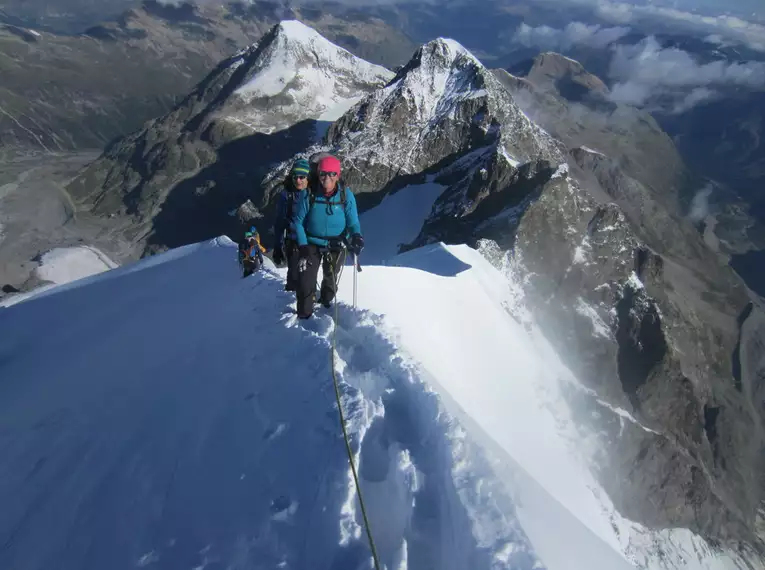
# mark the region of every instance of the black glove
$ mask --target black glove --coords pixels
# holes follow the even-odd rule
[[[355,234],[351,237],[348,249],[354,254],[358,256],[364,248],[364,242],[363,237],[359,234]]]
[[[282,246],[277,245],[274,248],[272,255],[273,262],[278,266],[284,263],[284,252]]]

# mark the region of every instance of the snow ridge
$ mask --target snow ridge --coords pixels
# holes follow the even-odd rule
[[[587,395],[524,310],[521,289],[468,246],[432,245],[397,256],[393,266],[367,266],[359,276],[361,309],[350,308],[351,271],[342,273],[337,323],[321,308],[309,322],[296,319],[293,296],[283,290],[283,271],[268,263],[264,272],[242,280],[236,262],[236,245],[224,238],[188,246],[63,287],[0,313],[0,348],[0,408],[5,440],[0,495],[0,526],[16,530],[0,553],[0,567],[75,570],[130,567],[245,567],[338,569],[366,567],[369,558],[339,426],[328,354],[336,333],[335,366],[372,527],[383,564],[390,569],[491,570],[661,570],[743,568],[736,556],[717,551],[686,530],[654,532],[622,519],[592,474],[587,459],[602,449],[600,435],[580,430],[566,396],[573,390]],[[619,419],[623,430],[645,430],[630,413],[597,401],[598,409]],[[485,245],[481,248],[506,268],[507,254]]]
[[[236,246],[228,240],[215,240],[149,259],[0,312],[0,326],[15,333],[0,337],[1,376],[24,381],[24,391],[7,382],[0,384],[0,415],[12,438],[4,456],[5,471],[0,487],[1,527],[18,529],[0,553],[0,567],[49,568],[88,570],[123,567],[180,567],[362,568],[369,556],[337,417],[329,359],[332,334],[337,333],[335,364],[373,531],[381,559],[387,568],[531,570],[542,566],[514,515],[513,503],[489,475],[490,467],[468,433],[446,412],[423,371],[385,331],[391,329],[380,316],[342,305],[335,332],[331,316],[323,311],[307,323],[294,315],[294,296],[286,292],[273,266],[249,279],[241,279],[236,264]],[[54,440],[60,453],[41,462],[35,485],[24,476]],[[82,350],[108,361],[114,369],[106,376]],[[74,343],[67,340],[76,321],[80,335]],[[123,350],[129,343],[140,357]],[[64,469],[78,456],[77,468]],[[92,452],[77,455],[86,444]]]

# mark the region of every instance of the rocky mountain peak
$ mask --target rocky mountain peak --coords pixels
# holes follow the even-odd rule
[[[579,62],[557,53],[547,52],[536,56],[526,78],[539,88],[552,88],[568,99],[576,99],[585,94],[594,93],[604,95],[610,91],[605,83],[598,77],[588,72]]]
[[[514,100],[529,118],[571,149],[581,147],[579,153],[593,149],[616,161],[626,173],[651,188],[670,210],[680,213],[679,197],[688,186],[694,184],[671,138],[648,112],[628,105],[614,103],[601,88],[604,82],[583,68],[579,63],[554,53],[546,53],[537,57],[534,64],[524,72],[526,77],[519,77],[502,70],[494,70],[494,75],[512,94]]]
[[[556,143],[525,116],[499,81],[465,48],[453,40],[440,38],[421,46],[390,83],[367,96],[329,129],[327,145],[366,173],[360,180],[348,180],[361,192],[385,187],[395,176],[417,175],[437,166],[443,166],[459,154],[490,145],[501,146],[512,162],[519,164],[538,156],[558,163],[563,159]]]

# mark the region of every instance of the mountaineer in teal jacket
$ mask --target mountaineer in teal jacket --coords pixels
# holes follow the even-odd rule
[[[323,276],[319,301],[326,307],[330,307],[337,291],[337,281],[346,256],[346,246],[355,255],[359,255],[364,246],[355,198],[350,189],[344,186],[340,180],[341,163],[335,156],[324,156],[317,165],[318,179],[301,197],[296,206],[294,217],[295,234],[299,250],[297,305],[298,318],[308,318],[312,315],[319,265],[322,264]]]

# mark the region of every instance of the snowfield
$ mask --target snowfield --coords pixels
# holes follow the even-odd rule
[[[504,275],[468,246],[433,245],[391,258],[386,266],[367,265],[359,275],[359,308],[351,307],[353,270],[344,268],[336,330],[330,312],[321,308],[309,322],[295,319],[293,295],[283,291],[283,270],[272,268],[242,280],[236,260],[236,247],[227,237],[185,247],[65,285],[0,312],[0,568],[81,570],[234,568],[358,570],[372,567],[338,420],[330,366],[336,369],[378,553],[387,570],[737,568],[736,559],[717,553],[686,531],[651,532],[619,517],[589,471],[587,442],[573,425],[562,390],[578,389],[578,383],[532,324],[524,326],[516,313],[517,293]]]
[[[0,307],[12,305],[51,290],[59,286],[104,272],[119,266],[105,254],[93,246],[76,246],[69,247],[55,248],[41,255],[38,262],[38,267],[33,270],[32,275],[44,284],[28,292],[12,295],[0,301]]]
[[[57,284],[62,284],[93,275],[115,268],[117,265],[98,249],[88,246],[79,246],[66,248],[56,248],[45,253],[41,257],[39,267],[35,269],[34,273],[40,280],[47,281]]]

